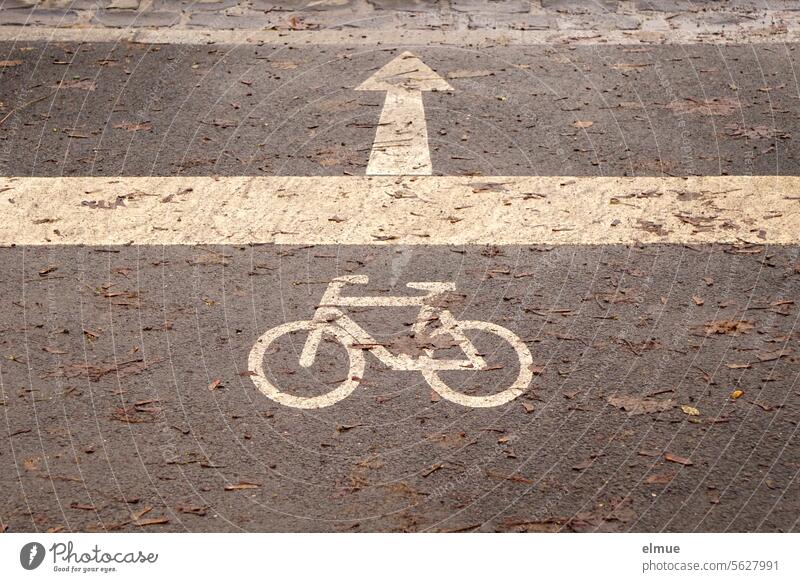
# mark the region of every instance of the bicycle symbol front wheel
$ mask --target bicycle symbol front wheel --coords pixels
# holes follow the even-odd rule
[[[309,320],[302,320],[283,324],[268,331],[258,338],[249,355],[248,366],[252,374],[251,378],[258,389],[267,397],[283,405],[303,409],[314,409],[330,406],[349,396],[358,386],[365,370],[365,359],[362,350],[352,348],[352,339],[346,331],[336,326],[331,325],[324,328],[324,333],[329,334],[347,350],[349,358],[349,371],[346,379],[331,391],[321,395],[310,397],[297,396],[283,392],[270,381],[264,369],[264,357],[271,344],[279,337],[294,332],[310,331],[318,329],[319,324]]]
[[[533,362],[531,353],[526,345],[522,342],[518,336],[506,328],[490,322],[476,321],[458,321],[458,327],[462,332],[466,330],[476,330],[497,335],[513,347],[519,360],[519,370],[517,378],[511,386],[496,394],[484,396],[472,396],[451,388],[440,378],[440,371],[434,370],[423,370],[422,374],[432,389],[444,398],[452,402],[465,406],[479,408],[485,408],[499,406],[511,401],[525,392],[530,384],[533,377],[531,366]]]

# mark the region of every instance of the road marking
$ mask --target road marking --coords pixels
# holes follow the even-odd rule
[[[639,177],[367,177],[176,177],[40,177],[0,178],[0,211],[5,223],[0,232],[0,245],[91,244],[236,244],[259,243],[298,244],[539,244],[722,243],[747,242],[777,244],[800,244],[800,176],[736,176],[675,178]]]
[[[422,91],[447,91],[453,89],[448,83],[412,53],[406,51],[388,63],[355,89],[359,91],[382,91],[387,93],[366,172],[367,175],[432,175],[432,170],[424,106],[422,96]]]
[[[0,26],[0,41],[23,42],[131,42],[147,44],[205,45],[203,44],[306,46],[336,45],[385,47],[400,46],[453,46],[474,48],[503,46],[564,45],[627,45],[704,44],[713,45],[750,43],[781,44],[800,42],[800,22],[791,16],[782,20],[782,26],[725,27],[708,25],[691,30],[676,29],[660,30],[583,30],[577,29],[559,30],[361,30],[345,31],[333,29],[314,31],[248,30],[154,29],[64,28],[22,26]]]
[[[433,390],[445,399],[467,407],[484,408],[506,404],[526,391],[533,377],[531,366],[533,362],[529,349],[516,334],[498,324],[482,321],[460,321],[447,309],[436,306],[436,298],[456,289],[455,282],[410,282],[406,286],[417,291],[415,295],[391,297],[340,296],[346,285],[366,285],[370,280],[365,276],[344,276],[331,281],[311,319],[285,323],[269,330],[258,338],[249,354],[249,367],[252,381],[264,395],[283,405],[304,409],[312,409],[330,406],[349,396],[363,379],[365,368],[364,351],[370,351],[386,368],[397,371],[419,371]],[[309,397],[296,396],[283,392],[270,379],[263,361],[272,343],[281,336],[298,331],[309,332],[298,362],[306,369],[313,364],[323,334],[327,334],[344,347],[349,354],[349,372],[343,381],[325,394]],[[491,369],[465,332],[467,329],[497,335],[509,344],[519,362],[519,368],[511,385],[492,395],[478,396],[462,393],[459,386],[451,387],[438,374],[444,371],[458,371],[475,373]],[[417,318],[412,328],[413,337],[421,341],[422,355],[393,354],[346,314],[341,308],[354,307],[404,307],[419,306]],[[444,336],[448,348],[459,346],[466,359],[435,359],[435,347],[424,347],[439,336]],[[434,320],[441,326],[431,330],[428,325]]]

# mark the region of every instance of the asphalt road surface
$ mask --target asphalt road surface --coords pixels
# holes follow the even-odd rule
[[[4,176],[265,175],[308,176],[364,174],[386,94],[353,89],[402,51],[393,47],[156,45],[124,43],[79,44],[19,42],[0,44],[2,58],[23,63],[4,69],[0,97],[6,108],[25,107],[5,122],[0,161]],[[797,44],[753,45],[578,46],[455,47],[407,47],[445,79],[454,90],[423,93],[434,175],[602,175],[606,176],[797,175],[800,168],[792,138],[798,134]]]
[[[0,432],[0,525],[9,531],[796,531],[800,528],[798,246],[762,243],[497,245],[394,244],[383,239],[374,245],[62,245],[42,244],[0,247]],[[796,176],[798,123],[797,45],[531,46],[380,46],[161,45],[16,42],[1,44],[0,174],[7,176],[361,176],[366,170],[386,94],[353,89],[405,49],[415,53],[453,88],[423,94],[433,174],[445,176]],[[384,305],[343,308],[371,340],[354,348],[365,360],[361,371],[333,333],[325,335],[312,366],[299,365],[308,330],[300,327],[271,341],[252,366],[251,350],[267,332],[288,322],[310,319],[334,277],[368,275],[369,283],[345,289],[343,296],[412,297],[408,282],[450,281],[455,287],[433,303],[432,329],[447,325],[442,313],[506,328],[473,326],[466,333],[486,365],[436,372],[439,381],[472,398],[502,394],[522,376],[533,377],[523,394],[497,407],[473,407],[444,397],[420,370],[399,370],[376,357],[376,346],[411,360],[464,357],[448,333],[414,333],[420,307]],[[331,406],[304,409],[282,404],[258,389],[256,379],[304,401],[351,383],[354,391]],[[797,212],[797,192],[785,192],[788,212]]]

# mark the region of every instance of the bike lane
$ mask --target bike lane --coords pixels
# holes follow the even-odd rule
[[[268,170],[237,157],[236,133],[223,139],[197,134],[208,124],[175,104],[212,111],[207,98],[183,101],[181,86],[160,89],[174,100],[148,104],[146,120],[111,121],[118,110],[100,113],[91,101],[108,89],[104,82],[62,102],[32,104],[11,125],[4,156],[11,176],[97,175],[111,179],[37,193],[34,208],[22,180],[4,181],[4,205],[12,216],[19,204],[32,222],[2,236],[26,243],[2,249],[3,406],[9,437],[1,458],[11,495],[2,512],[13,528],[133,529],[139,512],[165,520],[158,527],[179,530],[658,530],[793,529],[797,508],[796,379],[798,260],[792,225],[796,205],[793,182],[761,185],[748,204],[720,204],[754,182],[707,190],[708,181],[658,190],[635,181],[611,188],[609,223],[571,222],[601,189],[570,187],[588,176],[623,176],[636,155],[659,161],[631,174],[654,178],[668,164],[679,176],[701,168],[749,169],[734,174],[794,175],[791,141],[791,92],[759,92],[753,79],[748,119],[716,96],[692,112],[693,100],[662,99],[652,122],[653,150],[632,125],[646,113],[632,115],[618,129],[642,154],[603,157],[602,166],[580,150],[558,160],[537,139],[582,140],[621,151],[616,138],[590,134],[605,110],[597,103],[589,117],[553,108],[534,113],[536,131],[515,137],[523,164],[487,126],[490,118],[500,136],[531,110],[507,114],[503,90],[531,90],[520,80],[503,84],[446,51],[416,50],[454,87],[447,100],[484,78],[455,114],[424,99],[433,174],[468,175],[458,144],[481,139],[472,151],[483,176],[464,179],[450,206],[436,204],[448,181],[425,190],[434,178],[383,178],[381,206],[356,178],[367,172],[385,94],[351,91],[401,51],[372,54],[368,65],[336,72],[341,94],[371,103],[365,122],[349,115],[322,138],[310,126],[293,138],[334,153],[328,166],[272,134],[258,155],[287,159]],[[382,366],[364,340],[417,361],[434,348],[440,358],[464,357],[446,334],[412,334],[418,306],[350,306],[346,316],[370,334],[352,346],[365,358],[364,372],[354,376],[343,346],[327,337],[310,369],[299,365],[305,335],[281,336],[264,351],[264,376],[291,394],[314,398],[346,382],[357,384],[350,395],[327,407],[304,410],[274,402],[257,389],[248,357],[261,334],[289,322],[311,319],[334,277],[366,274],[370,283],[345,290],[348,296],[393,297],[414,295],[408,282],[449,282],[455,287],[433,303],[459,320],[485,322],[509,329],[530,350],[531,364],[494,333],[469,336],[486,362],[485,369],[441,372],[444,383],[470,396],[491,396],[515,381],[523,361],[533,381],[526,393],[497,408],[474,408],[442,398],[420,372]],[[189,179],[173,193],[122,179],[126,176],[185,175],[300,175],[357,173],[330,214],[315,184],[248,191],[268,229],[235,222]],[[269,223],[284,197],[308,207],[309,225],[298,210],[291,229]],[[208,137],[219,162],[194,164],[194,154],[173,144]],[[250,113],[234,125],[244,141],[255,139],[274,119]],[[526,189],[505,178],[540,174],[565,177],[566,195],[547,182]],[[719,139],[717,153],[706,151],[720,120],[756,133]],[[417,229],[380,230],[401,204]],[[754,208],[762,211],[756,224],[732,224],[724,213]],[[118,139],[74,121],[84,116],[99,127],[129,124]],[[199,47],[180,57],[191,75],[202,67]],[[211,94],[233,85],[222,73],[205,76]],[[673,72],[672,86],[692,85],[693,67]],[[546,229],[523,214],[524,207],[540,203]],[[468,132],[442,145],[437,136],[469,122]],[[536,68],[543,48],[512,51]],[[762,93],[768,93],[773,133],[755,129],[766,118]],[[313,99],[307,86],[287,100],[304,109]],[[646,71],[656,66],[627,66],[614,54],[615,71]],[[672,47],[662,67],[697,47]],[[30,125],[38,130],[40,149],[31,163]],[[74,50],[91,62],[108,46]],[[208,245],[176,244],[175,231]],[[734,46],[719,66],[745,56]],[[591,226],[611,240],[585,240]],[[482,196],[477,211],[457,201]],[[180,216],[187,206],[206,221]],[[487,228],[503,207],[499,222],[506,230]],[[483,238],[446,239],[477,231]],[[639,80],[638,90],[664,92]],[[267,108],[283,106],[257,95]],[[111,94],[129,96],[119,85]],[[36,74],[54,76],[52,66]]]

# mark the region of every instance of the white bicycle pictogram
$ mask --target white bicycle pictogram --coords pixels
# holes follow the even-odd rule
[[[412,289],[426,291],[426,295],[385,297],[353,296],[341,297],[341,290],[347,285],[368,284],[368,276],[339,276],[330,282],[312,319],[289,322],[271,329],[258,338],[249,355],[249,368],[253,382],[264,395],[283,405],[304,409],[323,408],[334,404],[350,395],[357,387],[362,379],[366,364],[364,352],[369,351],[389,369],[401,371],[419,371],[434,391],[447,400],[464,406],[484,408],[502,405],[524,393],[532,379],[532,356],[526,345],[510,330],[494,323],[481,321],[458,320],[445,308],[436,306],[433,299],[457,288],[453,282],[411,282],[406,285]],[[264,357],[271,344],[278,338],[286,334],[305,331],[309,332],[299,358],[299,364],[306,369],[313,364],[322,338],[326,334],[343,345],[349,356],[349,374],[340,384],[325,394],[307,397],[284,393],[268,379],[264,369]],[[411,330],[417,336],[427,336],[431,338],[444,334],[452,338],[452,343],[463,351],[467,359],[433,359],[434,348],[423,347],[419,356],[415,357],[403,353],[393,354],[339,308],[346,307],[405,307],[418,305],[420,309]],[[499,393],[483,396],[468,395],[450,387],[440,378],[439,373],[445,371],[484,370],[489,366],[465,333],[468,329],[496,334],[512,346],[519,361],[519,371],[512,385]],[[429,323],[438,319],[441,326],[431,329]]]

